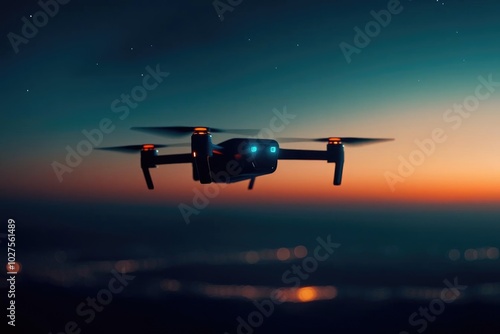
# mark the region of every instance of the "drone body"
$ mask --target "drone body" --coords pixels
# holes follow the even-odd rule
[[[141,150],[141,165],[149,188],[152,189],[152,185],[148,180],[149,168],[154,168],[158,165],[165,164],[187,163],[192,165],[193,179],[203,184],[216,183],[232,183],[251,179],[251,185],[256,177],[272,173],[276,170],[279,150],[278,143],[274,140],[258,139],[236,138],[228,140],[216,145],[211,143],[211,134],[193,134],[192,141],[192,153],[173,155],[158,155],[158,151],[151,146],[146,145],[146,148]]]
[[[252,130],[221,130],[204,127],[142,127],[132,129],[156,133],[182,135],[191,132],[191,153],[160,155],[156,148],[168,146],[150,144],[103,148],[101,149],[124,151],[128,152],[140,150],[141,156],[141,166],[148,188],[154,189],[153,183],[149,169],[165,164],[191,164],[193,179],[203,184],[216,183],[231,183],[250,180],[248,188],[252,190],[256,177],[273,173],[277,168],[279,160],[317,160],[335,164],[333,185],[341,185],[344,160],[344,142],[350,144],[363,144],[374,142],[387,141],[391,139],[355,138],[351,137],[345,138],[332,137],[312,139],[292,138],[284,138],[284,142],[310,141],[327,142],[326,150],[281,149],[276,140],[268,139],[244,138],[233,138],[217,144],[212,143],[212,132],[248,133]],[[175,144],[169,146],[179,146],[184,144]]]

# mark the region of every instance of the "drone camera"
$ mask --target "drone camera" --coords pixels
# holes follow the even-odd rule
[[[277,166],[277,158],[278,144],[275,140],[260,139],[256,140],[248,143],[247,151],[249,155],[248,158],[252,163],[252,165],[255,171],[261,171],[271,172],[275,170]]]

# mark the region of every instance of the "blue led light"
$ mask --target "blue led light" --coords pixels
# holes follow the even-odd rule
[[[258,152],[257,151],[257,147],[255,146],[251,146],[251,149],[250,149],[252,153]]]
[[[275,153],[276,151],[276,147],[270,147],[270,152]]]

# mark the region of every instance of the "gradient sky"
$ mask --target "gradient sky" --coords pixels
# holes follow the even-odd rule
[[[162,166],[152,172],[157,190],[148,191],[139,168],[139,156],[94,151],[59,182],[50,164],[54,161],[64,163],[67,145],[74,147],[84,138],[81,131],[95,129],[103,118],[110,118],[116,130],[104,136],[101,146],[176,142],[171,140],[129,130],[133,126],[199,125],[234,128],[266,128],[273,116],[273,109],[284,110],[296,116],[277,137],[356,136],[397,138],[395,142],[359,147],[347,147],[343,186],[332,187],[333,165],[319,162],[280,162],[275,174],[257,179],[255,189],[249,194],[246,182],[227,186],[214,201],[219,204],[234,202],[322,203],[343,202],[494,203],[500,201],[500,114],[499,110],[500,86],[459,124],[442,119],[448,110],[474,94],[480,76],[500,81],[500,45],[498,41],[500,2],[489,1],[401,1],[402,11],[347,63],[339,45],[343,42],[353,45],[357,27],[363,29],[373,18],[370,12],[387,9],[388,1],[288,1],[280,5],[260,0],[244,0],[220,20],[211,1],[120,1],[120,5],[109,2],[73,0],[59,8],[59,12],[16,52],[9,41],[8,33],[21,34],[23,20],[41,10],[36,1],[18,1],[2,12],[0,21],[4,37],[1,46],[1,139],[3,148],[1,184],[4,193],[13,198],[31,198],[120,201],[190,202],[195,188],[203,190],[203,186],[192,181],[190,165]],[[171,74],[122,120],[111,108],[112,102],[141,83],[147,66],[154,67]],[[417,148],[415,141],[429,139],[436,128],[441,128],[446,137],[412,174],[391,188],[386,181],[386,172],[398,173],[401,156],[408,159]],[[282,147],[322,149],[324,144],[283,144]],[[226,139],[229,135],[214,135],[214,143]],[[184,149],[164,150],[160,152],[184,153]]]

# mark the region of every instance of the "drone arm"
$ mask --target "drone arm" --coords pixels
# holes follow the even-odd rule
[[[142,150],[141,153],[141,166],[147,186],[150,190],[154,189],[154,185],[152,179],[149,169],[154,168],[158,165],[165,164],[192,163],[192,157],[190,153],[184,154],[162,155],[161,156],[157,155],[157,151],[151,150]]]
[[[148,189],[152,190],[154,189],[154,185],[150,174],[149,168],[143,167],[142,169],[145,179]]]
[[[280,148],[279,151],[278,159],[283,160],[328,160],[326,151],[311,150],[289,149],[284,149]]]
[[[192,155],[189,153],[184,153],[186,154],[182,154],[162,155],[154,156],[152,160],[153,164],[157,165],[168,164],[192,163],[193,159]]]
[[[337,186],[341,184],[344,161],[344,155],[343,146],[332,145],[327,151],[310,150],[288,149],[280,149],[278,158],[282,160],[321,160],[326,161],[330,163],[335,163],[335,167],[334,174],[333,184]]]
[[[334,176],[333,185],[339,186],[340,185],[341,185],[343,169],[344,162],[343,158],[340,160],[335,162]]]

